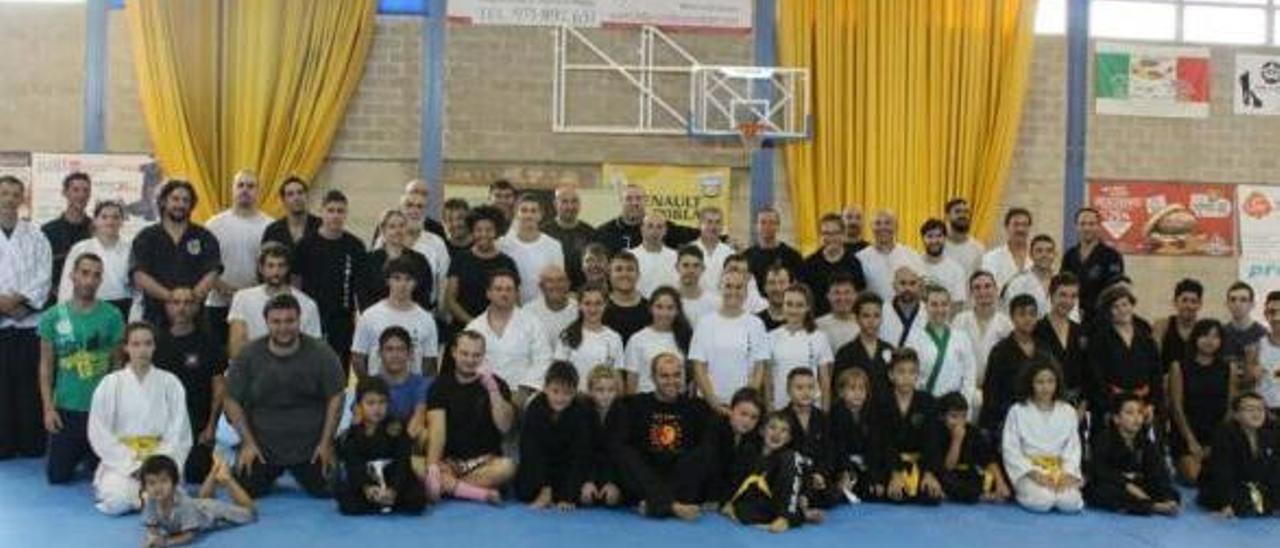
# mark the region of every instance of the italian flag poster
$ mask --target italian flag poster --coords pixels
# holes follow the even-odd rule
[[[1099,42],[1096,47],[1095,66],[1095,80],[1096,110],[1097,114],[1189,118],[1206,118],[1209,114],[1210,82],[1209,50],[1203,48],[1162,47]]]

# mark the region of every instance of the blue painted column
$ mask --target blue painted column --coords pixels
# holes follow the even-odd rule
[[[84,152],[96,153],[105,151],[105,93],[107,74],[107,42],[109,0],[87,0],[85,5],[86,17],[83,102],[83,132],[82,147]]]
[[[1068,13],[1067,41],[1068,45],[1066,98],[1067,104],[1067,122],[1063,198],[1063,247],[1074,245],[1077,239],[1074,214],[1084,203],[1086,188],[1086,146],[1089,92],[1088,86],[1090,7],[1090,0],[1069,0]]]
[[[754,8],[754,61],[757,66],[777,66],[776,19],[776,0],[756,0]],[[774,175],[775,149],[767,144],[751,153],[750,165],[751,181],[751,219],[753,220],[760,209],[766,206],[772,206],[774,202]],[[755,223],[751,222],[751,230],[754,240],[755,230]]]
[[[442,178],[443,172],[444,75],[446,55],[446,44],[445,37],[447,17],[447,0],[424,0],[425,16],[422,33],[422,74],[419,167],[419,177],[426,181],[429,191],[428,215],[438,220],[441,216],[444,190]]]

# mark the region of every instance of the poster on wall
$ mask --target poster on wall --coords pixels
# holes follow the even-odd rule
[[[702,207],[715,206],[724,211],[725,233],[729,232],[729,221],[732,217],[730,209],[730,191],[731,169],[727,167],[705,167],[605,164],[603,168],[602,179],[605,184],[620,191],[625,185],[634,184],[643,187],[647,193],[646,210],[660,212],[673,222],[685,226],[698,227],[697,213]]]
[[[1265,316],[1263,303],[1267,294],[1273,291],[1280,291],[1280,256],[1247,256],[1241,256],[1238,262],[1238,271],[1239,279],[1250,285],[1257,297],[1256,301],[1260,304],[1254,307],[1253,314],[1256,320],[1266,325],[1268,320]]]
[[[1235,252],[1235,184],[1095,180],[1090,182],[1088,192],[1089,204],[1101,213],[1104,239],[1123,254],[1175,256],[1233,256]]]
[[[15,176],[26,185],[25,202],[19,209],[19,217],[26,219],[30,218],[31,155],[27,152],[0,152],[0,176]]]
[[[31,157],[31,219],[38,224],[60,216],[65,206],[61,193],[62,180],[69,173],[77,171],[88,173],[92,181],[92,195],[89,210],[99,201],[114,200],[124,204],[128,218],[122,228],[122,235],[131,237],[144,227],[157,219],[154,195],[162,181],[159,167],[150,156],[138,154],[55,154],[33,153]]]
[[[1252,185],[1239,185],[1237,189],[1241,255],[1267,255],[1280,257],[1280,186]]]
[[[1209,116],[1210,71],[1209,50],[1205,48],[1161,47],[1099,42],[1096,47],[1095,72],[1094,78],[1097,114],[1113,115],[1195,118],[1204,118]]]
[[[701,0],[694,2],[683,0],[450,0],[448,4],[448,17],[454,22],[479,25],[532,26],[561,26],[586,27],[652,25],[667,28],[710,29],[749,32],[753,22],[753,0]]]
[[[1233,104],[1235,114],[1244,115],[1280,115],[1280,55],[1268,55],[1239,53],[1236,57]]]

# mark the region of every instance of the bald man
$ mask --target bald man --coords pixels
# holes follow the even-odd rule
[[[597,228],[597,241],[606,246],[611,253],[632,249],[642,243],[641,227],[646,211],[647,194],[644,188],[637,185],[626,185],[621,194],[622,210],[620,215]],[[676,249],[697,239],[700,233],[698,229],[677,225],[667,220],[667,231],[664,241],[666,246]]]
[[[236,292],[258,284],[257,260],[266,229],[275,220],[258,209],[258,195],[259,183],[257,175],[249,170],[241,170],[235,175],[232,192],[233,203],[232,207],[213,216],[205,226],[218,241],[224,268],[215,280],[206,302],[206,317],[213,336],[218,344],[226,344],[228,337],[227,317],[232,297]]]
[[[923,261],[917,252],[897,242],[897,217],[891,212],[883,210],[876,212],[872,226],[874,243],[856,254],[857,258],[862,266],[867,285],[867,289],[876,293],[887,303],[894,297],[893,281],[895,272],[901,267],[906,266],[917,272],[923,271]]]
[[[581,269],[573,266],[582,264],[583,251],[588,244],[596,240],[597,234],[596,229],[579,219],[581,200],[576,187],[570,186],[562,186],[555,189],[554,201],[555,215],[542,223],[541,231],[560,242],[566,265],[570,265],[569,274],[571,287],[580,287],[584,282]]]
[[[659,212],[649,212],[644,218],[641,229],[642,243],[631,250],[639,264],[639,273],[638,288],[644,297],[648,298],[654,290],[663,285],[674,287],[680,286],[676,273],[677,251],[663,245],[667,230],[667,218]]]
[[[522,308],[533,315],[543,327],[550,345],[554,347],[564,329],[578,318],[578,305],[570,292],[569,278],[564,269],[558,265],[549,265],[541,271],[537,283],[542,295]]]

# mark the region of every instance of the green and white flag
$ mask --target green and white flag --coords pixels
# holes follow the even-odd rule
[[[1096,47],[1095,68],[1095,80],[1096,110],[1098,114],[1167,117],[1204,118],[1209,116],[1209,50],[1204,48],[1159,47],[1108,43],[1098,43]]]

